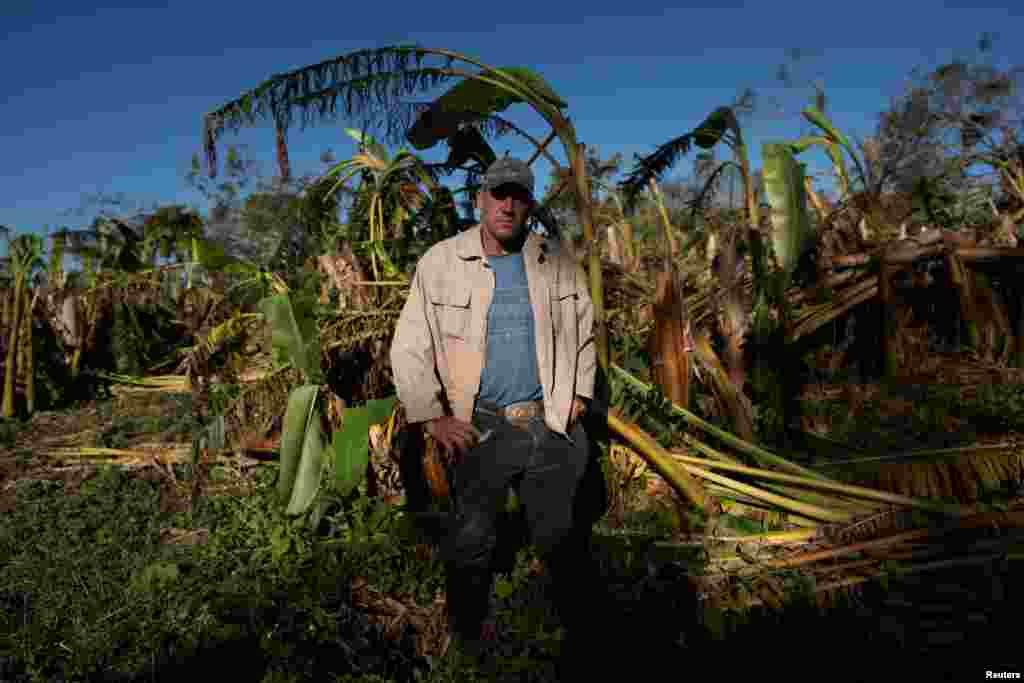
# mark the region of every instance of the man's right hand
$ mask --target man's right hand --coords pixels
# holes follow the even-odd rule
[[[443,445],[450,458],[457,463],[466,451],[479,443],[481,436],[479,432],[473,425],[450,416],[443,416],[425,422],[425,429],[435,441]]]

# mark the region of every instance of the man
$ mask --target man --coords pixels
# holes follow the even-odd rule
[[[589,457],[588,442],[580,421],[594,392],[596,365],[591,302],[583,273],[568,247],[525,230],[526,219],[534,205],[532,172],[524,162],[507,158],[496,161],[486,172],[477,201],[480,224],[433,246],[421,258],[394,336],[391,357],[395,384],[410,423],[420,423],[452,458],[454,519],[441,548],[446,567],[450,633],[469,651],[479,653],[496,635],[488,614],[497,518],[504,505],[509,486],[517,486],[532,538],[552,575],[556,606],[570,637],[580,637],[583,604],[595,579],[589,553],[590,525],[575,512],[577,493]]]

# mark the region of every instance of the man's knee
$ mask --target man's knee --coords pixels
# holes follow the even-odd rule
[[[444,554],[446,560],[462,567],[482,567],[487,565],[496,545],[496,529],[495,520],[485,513],[474,512],[456,516],[445,543]]]

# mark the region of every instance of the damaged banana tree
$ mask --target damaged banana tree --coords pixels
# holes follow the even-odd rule
[[[40,236],[26,233],[8,241],[8,265],[14,285],[10,302],[9,337],[7,341],[2,402],[2,417],[13,418],[16,413],[15,394],[19,372],[18,361],[22,359],[28,361],[20,373],[26,377],[26,397],[29,401],[28,412],[32,411],[31,399],[34,395],[34,369],[31,362],[31,350],[24,351],[25,345],[31,343],[31,333],[22,332],[23,327],[32,325],[32,307],[35,301],[32,285],[34,272],[42,266],[43,242]]]
[[[294,300],[285,293],[264,298],[258,305],[271,331],[272,346],[302,373],[303,383],[292,391],[287,402],[280,448],[280,469],[276,491],[290,516],[310,513],[309,522],[316,526],[333,497],[344,499],[361,483],[369,468],[369,426],[387,422],[393,411],[394,397],[368,401],[365,406],[344,408],[341,417],[342,426],[335,430],[327,418],[327,407],[323,395],[323,376],[320,357],[320,335],[310,302]],[[334,470],[329,495],[318,497],[325,472]]]
[[[363,120],[368,113],[383,114],[387,137],[393,140],[405,137],[416,150],[427,150],[446,140],[451,142],[468,126],[480,128],[497,113],[516,103],[526,103],[548,123],[563,146],[573,181],[577,212],[588,250],[587,263],[594,314],[595,338],[599,363],[607,368],[609,359],[599,250],[594,230],[592,205],[582,146],[577,140],[574,126],[564,111],[568,105],[539,74],[523,67],[492,67],[464,54],[444,49],[404,45],[356,51],[275,76],[204,116],[204,141],[211,176],[216,170],[216,141],[225,131],[271,118],[284,132],[298,113],[307,124],[313,120],[335,121],[340,106],[345,115]],[[454,81],[454,85],[422,111],[408,106],[404,99]]]

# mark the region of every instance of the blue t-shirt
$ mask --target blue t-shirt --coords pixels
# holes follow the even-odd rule
[[[517,402],[543,399],[543,392],[538,369],[535,335],[535,326],[522,252],[499,256],[487,256],[487,262],[495,275],[495,290],[488,314],[485,364],[481,375],[479,400],[493,403],[501,407]]]

